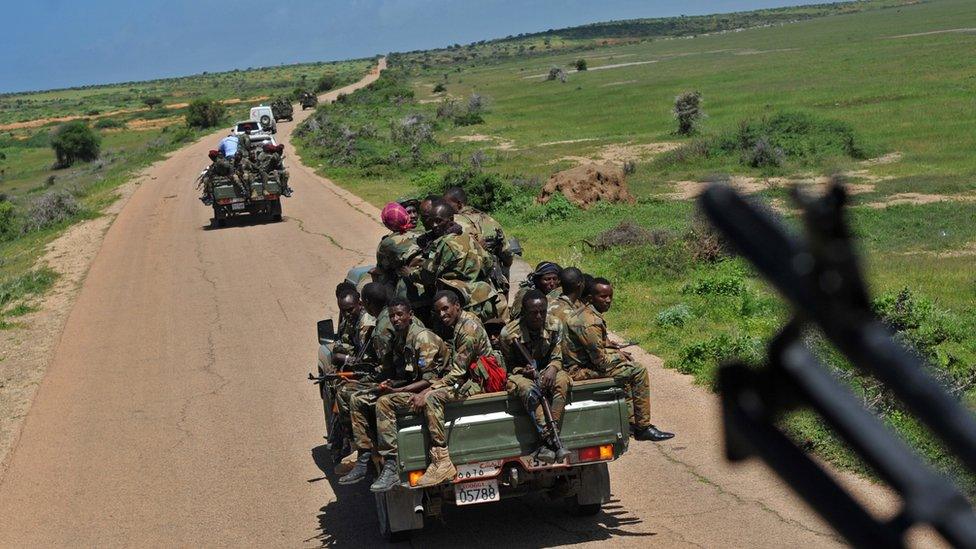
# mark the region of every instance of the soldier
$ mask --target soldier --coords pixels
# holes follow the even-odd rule
[[[362,449],[376,447],[385,460],[382,472],[370,488],[374,492],[390,490],[397,482],[397,442],[396,413],[410,409],[410,402],[414,395],[430,386],[431,382],[443,375],[451,351],[447,344],[433,332],[414,321],[409,300],[393,297],[388,308],[391,321],[396,331],[394,346],[394,370],[384,372],[383,379],[375,391],[358,394],[353,400],[353,430],[357,446]],[[366,457],[349,475],[340,479],[340,483],[352,483],[364,478],[370,457]],[[374,405],[376,418],[375,429],[370,428],[369,411]],[[364,453],[360,450],[361,459]]]
[[[399,272],[401,268],[413,269],[418,264],[421,251],[416,242],[418,234],[413,230],[415,226],[408,210],[396,202],[391,202],[383,208],[381,216],[382,222],[392,232],[382,238],[376,252],[376,264],[374,280],[382,283],[394,291],[397,296],[417,300],[419,296],[418,290],[414,284],[406,280],[401,280]]]
[[[657,429],[650,421],[649,380],[647,371],[644,366],[633,361],[631,357],[609,341],[607,326],[603,316],[611,307],[614,289],[608,280],[595,277],[586,292],[589,304],[570,317],[566,327],[568,339],[563,358],[573,381],[611,376],[627,390],[628,405],[633,411],[632,435],[637,440],[662,441],[672,438],[674,434]]]
[[[275,145],[269,142],[265,144],[257,155],[256,162],[259,171],[264,179],[266,180],[270,174],[275,173],[282,188],[282,194],[289,197],[292,195],[292,190],[288,184],[289,175],[283,164],[283,153],[284,145],[281,144]]]
[[[468,303],[490,303],[492,306],[482,306],[477,309],[484,314],[507,314],[507,305],[504,295],[497,292],[497,288],[491,286],[487,279],[485,267],[491,260],[487,253],[472,235],[459,232],[459,227],[454,221],[454,209],[444,201],[438,201],[432,206],[428,220],[430,231],[436,239],[431,243],[425,259],[419,269],[401,267],[400,274],[404,279],[421,284],[429,294],[444,288],[447,282],[453,282],[449,285],[460,291]]]
[[[480,243],[497,261],[506,284],[510,274],[510,270],[514,257],[501,225],[488,214],[468,205],[468,199],[465,191],[459,187],[452,187],[445,192],[444,199],[457,211],[456,220],[462,229],[478,237]],[[504,290],[507,295],[507,285]]]
[[[440,291],[434,297],[434,309],[442,324],[452,331],[451,341],[452,351],[447,366],[449,370],[443,377],[435,381],[427,388],[412,397],[409,406],[416,411],[424,410],[431,439],[431,463],[416,485],[423,487],[435,485],[453,479],[458,472],[450,459],[444,421],[444,409],[446,404],[484,391],[483,386],[491,389],[500,384],[499,374],[500,367],[494,359],[485,360],[493,355],[488,336],[482,324],[476,316],[461,309],[460,298],[452,291]]]
[[[559,296],[549,295],[549,305],[548,314],[560,320],[568,330],[570,318],[585,306],[581,300],[584,287],[584,274],[576,267],[567,267],[560,272],[560,291]]]
[[[551,294],[554,300],[559,294],[560,280],[559,276],[562,269],[558,264],[546,261],[543,261],[538,264],[535,270],[527,276],[526,280],[521,283],[510,308],[510,315],[512,320],[518,319],[521,311],[521,302],[525,294],[532,289],[538,289],[548,296]]]
[[[537,459],[546,463],[563,462],[571,453],[558,443],[558,428],[566,403],[570,379],[562,368],[565,331],[561,320],[547,315],[548,302],[544,293],[536,288],[526,292],[522,300],[522,317],[506,325],[500,336],[500,347],[508,373],[508,392],[518,397],[529,414],[533,416],[542,442],[536,454]],[[551,418],[554,425],[547,424],[542,403],[543,397],[551,400]],[[524,353],[528,354],[536,364],[528,363]]]

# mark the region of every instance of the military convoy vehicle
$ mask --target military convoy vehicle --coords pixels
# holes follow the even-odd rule
[[[287,99],[283,97],[279,97],[271,103],[272,114],[275,121],[285,120],[289,121],[293,121],[293,111],[294,111],[292,103]]]
[[[594,515],[610,500],[609,463],[627,452],[630,435],[627,402],[622,388],[610,378],[573,382],[563,418],[560,439],[573,455],[564,463],[546,464],[533,458],[538,445],[537,429],[518,399],[503,392],[478,395],[446,407],[446,423],[451,457],[458,470],[456,480],[432,487],[417,488],[416,483],[428,465],[429,445],[424,415],[409,413],[398,416],[398,432],[400,485],[387,492],[374,494],[380,531],[389,539],[401,539],[424,527],[425,519],[440,517],[445,506],[461,507],[493,503],[534,493],[546,493],[551,498],[564,499],[569,512],[578,515]],[[327,425],[332,428],[335,411],[335,381],[326,381],[323,376],[335,337],[332,319],[318,322],[319,348],[318,378],[309,375],[318,382]],[[351,271],[347,280],[355,284],[360,275]]]
[[[314,93],[308,92],[302,92],[300,99],[300,103],[303,111],[309,108],[315,108],[318,103],[318,97]]]

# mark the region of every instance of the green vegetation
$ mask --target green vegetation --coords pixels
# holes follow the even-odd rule
[[[27,272],[15,278],[7,279],[0,283],[0,329],[7,329],[17,326],[16,322],[10,319],[22,316],[34,310],[31,301],[39,296],[52,287],[58,276],[53,270],[45,268]]]
[[[844,171],[859,194],[852,195],[851,223],[861,241],[878,313],[939,370],[938,375],[969,403],[976,399],[970,380],[976,365],[976,287],[973,283],[976,218],[976,172],[972,73],[969,35],[936,31],[976,26],[971,6],[963,0],[932,2],[863,2],[650,22],[619,22],[390,56],[394,70],[370,89],[349,95],[342,104],[321,107],[301,138],[302,155],[342,185],[378,205],[396,197],[438,190],[451,181],[465,185],[525,247],[528,262],[550,259],[611,278],[619,289],[609,318],[613,327],[707,387],[714,383],[717,361],[735,356],[759,361],[764,343],[789,315],[784,305],[741,259],[728,256],[720,239],[700,223],[682,180],[707,181],[715,174],[737,175],[761,199],[791,216],[785,184],[792,178],[809,179]],[[554,172],[580,163],[582,159],[636,162],[627,183],[638,201],[632,205],[597,204],[584,213],[559,195],[543,206],[533,200],[542,182]],[[865,471],[812,415],[796,414],[786,424],[802,443],[837,463]],[[882,417],[939,466],[957,472],[939,444],[895,405]],[[708,110],[688,137],[675,132],[675,97],[689,90],[699,90]],[[472,94],[492,100],[475,127],[452,122]],[[825,349],[824,356],[870,404],[875,400],[867,382]],[[645,238],[608,245],[601,237],[627,220],[645,231]],[[400,140],[396,128],[407,120],[422,121],[424,140]],[[919,193],[936,198],[882,207],[902,193]],[[563,69],[583,57],[589,70],[568,75]],[[664,38],[709,33],[690,40]],[[722,30],[761,26],[735,33]]]
[[[186,124],[191,127],[204,129],[217,126],[225,116],[226,112],[225,107],[220,103],[211,99],[203,98],[199,98],[190,102],[185,116]]]
[[[97,132],[93,131],[84,121],[71,121],[58,128],[54,133],[50,144],[56,155],[56,168],[66,168],[71,166],[78,160],[89,162],[98,158],[101,144],[101,139]]]

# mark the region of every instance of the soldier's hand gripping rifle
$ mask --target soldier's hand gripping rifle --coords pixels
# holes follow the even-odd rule
[[[545,426],[551,433],[555,444],[558,448],[562,448],[558,427],[552,416],[550,405],[540,382],[541,373],[538,368],[537,361],[531,355],[526,347],[520,340],[516,339],[515,344],[520,353],[526,361],[526,366],[535,372],[535,383],[536,389],[539,393],[539,398],[543,411]]]
[[[700,197],[700,205],[711,221],[782,295],[792,306],[794,317],[771,343],[764,367],[756,369],[741,363],[725,364],[719,371],[727,459],[737,462],[758,455],[852,545],[860,547],[903,547],[905,533],[916,524],[929,524],[956,547],[976,547],[976,516],[967,498],[956,486],[921,459],[902,439],[888,430],[803,342],[803,326],[813,324],[857,368],[880,379],[971,473],[976,473],[976,419],[938,384],[920,358],[897,342],[888,328],[874,316],[843,209],[847,197],[842,185],[834,183],[823,198],[815,199],[798,195],[806,228],[806,239],[794,234],[770,210],[750,202],[727,186],[714,184]],[[780,430],[777,419],[785,413],[803,407],[814,409],[876,473],[902,497],[902,511],[887,523],[877,519],[856,501],[789,437]]]

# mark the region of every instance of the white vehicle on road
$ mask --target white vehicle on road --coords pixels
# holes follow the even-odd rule
[[[251,120],[237,122],[231,129],[231,135],[242,136],[245,132],[249,132],[251,140],[252,149],[258,148],[269,142],[274,145],[277,145],[275,138],[259,121]]]
[[[275,117],[272,108],[269,106],[261,105],[250,109],[250,119],[259,122],[268,132],[273,134],[277,132]]]

